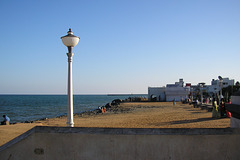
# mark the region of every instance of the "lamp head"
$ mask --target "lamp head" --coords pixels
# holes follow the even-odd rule
[[[77,45],[79,41],[80,38],[72,34],[74,33],[70,30],[72,29],[70,27],[68,32],[66,33],[69,33],[65,36],[61,37],[63,44],[68,47],[73,47]]]

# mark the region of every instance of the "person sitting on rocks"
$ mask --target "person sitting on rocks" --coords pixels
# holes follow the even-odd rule
[[[1,122],[1,125],[9,125],[10,123],[10,119],[7,115],[3,115],[4,121]]]

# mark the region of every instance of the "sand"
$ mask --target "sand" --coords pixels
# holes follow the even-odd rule
[[[226,118],[216,119],[212,118],[212,113],[205,110],[201,110],[201,108],[195,108],[191,105],[178,103],[174,105],[170,102],[133,102],[129,103],[122,103],[119,107],[115,107],[103,114],[89,114],[74,115],[74,119],[75,127],[97,127],[120,128],[226,128],[230,127],[230,119]],[[66,127],[66,117],[61,117],[59,118],[55,118],[39,121],[32,123],[20,123],[12,125],[4,126],[0,126],[0,146],[4,144],[35,126],[57,126]]]

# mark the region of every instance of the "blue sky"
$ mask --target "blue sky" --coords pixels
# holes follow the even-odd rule
[[[194,84],[201,82],[209,84],[213,78],[217,79],[219,75],[240,81],[240,75],[239,65],[240,53],[240,1],[236,0],[130,0],[75,0],[68,1],[54,0],[50,1],[44,0],[39,1],[35,0],[24,1],[10,0],[0,0],[0,7],[1,29],[0,50],[0,94],[67,94],[67,49],[62,43],[60,37],[66,35],[68,28],[72,28],[73,33],[81,38],[78,45],[73,50],[74,54],[73,61],[73,85],[75,94],[135,93],[147,93],[148,86],[164,86],[169,83],[174,83],[181,77],[186,82]]]

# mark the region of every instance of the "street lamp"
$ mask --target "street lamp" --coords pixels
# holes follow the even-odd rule
[[[68,50],[67,57],[68,55],[68,101],[67,118],[67,126],[70,127],[74,127],[73,116],[73,94],[72,77],[72,58],[74,54],[72,52],[73,47],[77,45],[79,41],[80,38],[72,34],[74,33],[69,28],[68,34],[65,36],[61,37],[62,41],[65,46],[67,46]]]
[[[199,82],[199,87],[201,88],[199,88],[201,95],[201,105],[203,102],[203,88],[205,84],[204,82],[200,83]]]
[[[219,105],[221,101],[221,100],[223,97],[222,93],[223,79],[221,76],[218,76],[219,80],[220,94],[219,101]]]

